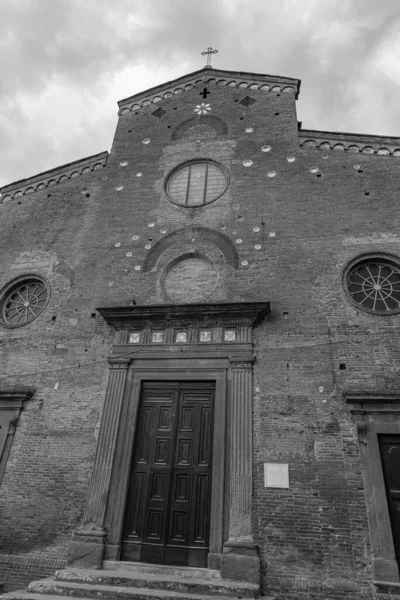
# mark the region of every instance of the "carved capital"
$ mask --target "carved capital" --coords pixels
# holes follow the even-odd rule
[[[119,370],[127,370],[132,359],[129,357],[108,357],[107,360],[109,364],[109,367],[110,371]]]
[[[253,364],[255,360],[255,356],[231,356],[230,355],[229,360],[233,369],[252,369]]]

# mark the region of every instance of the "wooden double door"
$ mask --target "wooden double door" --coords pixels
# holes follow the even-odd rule
[[[392,531],[396,557],[397,561],[400,567],[400,435],[378,435],[379,442],[388,503]]]
[[[121,560],[206,567],[209,547],[210,511],[212,464],[213,421],[215,386],[213,382],[145,382],[143,385],[133,455],[121,552]]]

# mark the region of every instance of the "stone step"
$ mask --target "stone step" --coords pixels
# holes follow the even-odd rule
[[[204,568],[190,567],[178,567],[167,565],[153,564],[140,562],[114,561],[109,560],[103,562],[103,569],[117,571],[162,574],[166,574],[186,579],[189,578],[212,579],[221,579],[221,571]]]
[[[51,579],[36,581],[29,584],[27,592],[51,595],[73,596],[83,598],[102,598],[106,599],[113,598],[145,598],[149,597],[153,599],[175,597],[184,600],[194,599],[198,600],[202,598],[223,600],[237,598],[253,598],[257,596],[258,590],[250,589],[247,584],[236,584],[236,582],[217,582],[196,580],[192,579],[184,581],[170,577],[153,575],[141,577],[137,575],[133,578],[119,578],[119,583],[111,584],[107,582],[100,583],[101,575],[96,578],[93,574],[93,581],[66,581]],[[86,569],[84,572],[86,578]]]
[[[49,581],[47,585],[42,587],[41,592],[39,587],[34,590],[24,590],[17,592],[13,592],[1,597],[4,600],[47,600],[65,600],[72,597],[84,600],[100,599],[104,598],[144,600],[233,600],[232,595],[226,596],[203,593],[186,593],[174,590],[152,589],[129,587],[107,586],[69,583],[62,586],[57,585],[58,582],[53,581],[53,586]]]
[[[258,596],[259,590],[258,585],[219,579],[207,579],[200,577],[193,577],[185,578],[171,574],[169,570],[163,573],[152,573],[135,571],[72,569],[67,569],[56,572],[54,579],[57,585],[63,585],[68,582],[108,586],[129,587],[153,589],[174,590],[186,593],[224,595],[236,598],[254,598]],[[36,585],[46,584],[49,580],[43,580],[38,582],[32,582],[28,588],[34,591],[42,591],[36,589]]]

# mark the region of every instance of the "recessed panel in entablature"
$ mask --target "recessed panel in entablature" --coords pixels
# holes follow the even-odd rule
[[[231,325],[223,326],[196,327],[193,325],[186,327],[182,326],[168,327],[166,323],[164,327],[156,327],[152,328],[146,327],[142,329],[133,329],[119,333],[117,343],[123,345],[128,344],[133,347],[148,346],[153,349],[168,346],[190,346],[194,344],[204,347],[216,344],[220,345],[225,344],[228,346],[238,343],[251,343],[251,334],[249,329],[246,325],[242,326]],[[185,338],[180,334],[186,333]]]

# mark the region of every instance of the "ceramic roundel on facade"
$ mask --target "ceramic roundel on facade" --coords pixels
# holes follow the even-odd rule
[[[3,289],[0,294],[0,324],[5,327],[10,328],[16,328],[24,326],[30,323],[38,317],[44,310],[48,302],[50,295],[50,288],[48,283],[43,277],[33,274],[21,276],[8,283]]]
[[[400,312],[400,258],[384,253],[377,253],[357,257],[347,265],[343,273],[343,285],[345,293],[349,301],[358,308],[366,312],[379,315],[391,315]]]
[[[225,191],[229,182],[229,177],[224,167],[218,163],[208,159],[199,159],[183,163],[175,168],[169,176],[166,183],[166,192],[169,200],[176,205],[187,207],[199,207],[210,203],[218,199]]]

